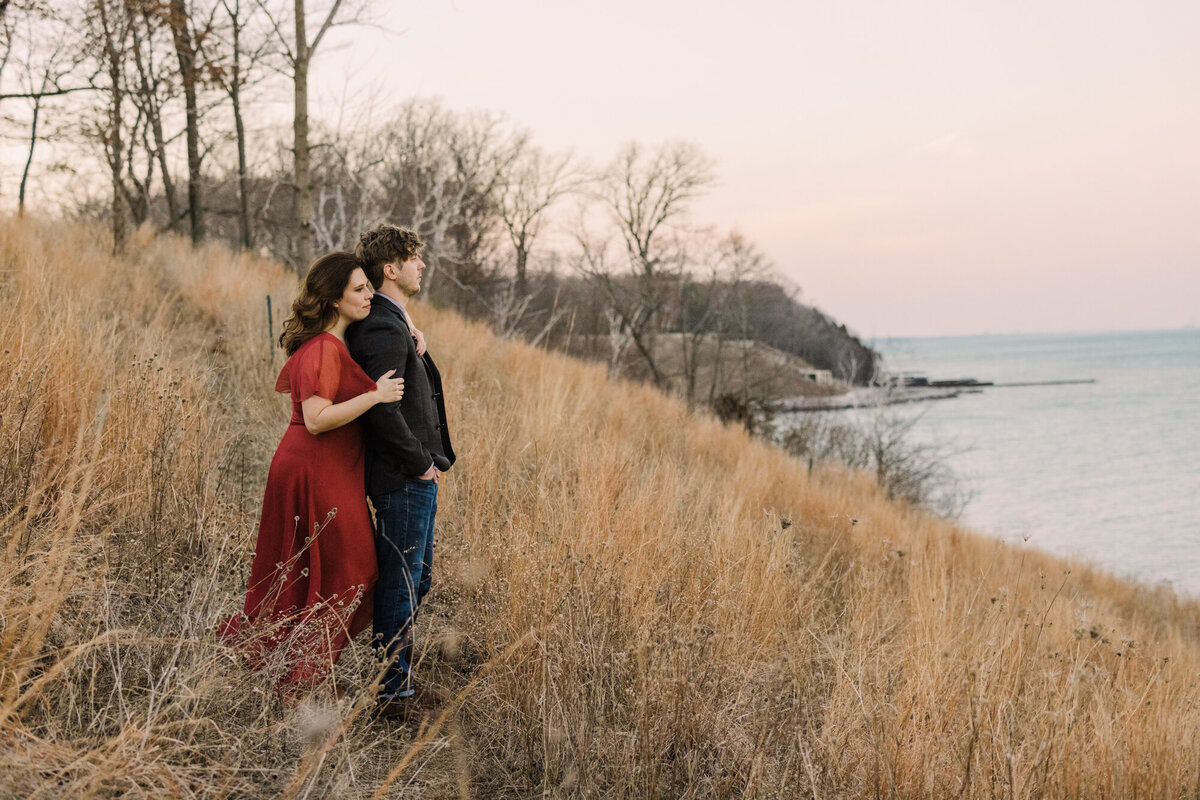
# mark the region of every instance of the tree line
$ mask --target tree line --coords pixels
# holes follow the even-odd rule
[[[690,214],[693,204],[716,184],[715,163],[695,145],[687,142],[627,143],[606,164],[589,164],[571,153],[547,152],[526,131],[495,112],[457,112],[432,99],[411,99],[334,121],[309,118],[309,77],[330,29],[370,21],[371,0],[0,0],[0,118],[7,152],[24,156],[15,191],[4,174],[0,199],[23,212],[40,156],[49,155],[40,175],[68,174],[73,187],[91,187],[65,204],[67,210],[108,220],[117,250],[138,225],[182,233],[198,242],[211,238],[270,253],[302,269],[317,251],[351,248],[361,230],[385,219],[410,225],[429,243],[425,291],[436,301],[490,322],[498,332],[602,358],[614,373],[635,376],[677,391],[690,401],[713,404],[738,392],[743,405],[754,399],[755,386],[710,368],[750,340],[796,355],[850,382],[865,383],[874,373],[877,355],[826,315],[799,302],[797,289],[781,279],[762,252],[741,233],[695,225]],[[291,89],[291,125],[247,123],[267,98],[278,96]]]

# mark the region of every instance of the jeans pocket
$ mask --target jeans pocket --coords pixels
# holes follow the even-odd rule
[[[391,494],[385,494],[371,497],[371,502],[377,512],[385,511],[389,509],[391,505]]]

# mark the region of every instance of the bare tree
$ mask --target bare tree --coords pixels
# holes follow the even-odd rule
[[[616,226],[628,254],[631,269],[635,274],[651,276],[676,264],[671,248],[662,241],[689,209],[689,204],[715,185],[714,163],[696,145],[685,142],[671,142],[647,152],[635,142],[624,147],[602,177],[598,195]]]
[[[456,122],[454,116],[435,101],[411,100],[401,105],[394,117],[380,125],[374,133],[373,145],[380,158],[378,173],[378,189],[385,201],[380,205],[379,213],[382,218],[406,220],[430,244],[431,268],[436,274],[438,253],[456,217],[463,189],[455,180],[455,169],[448,147]]]
[[[13,52],[16,27],[16,23],[13,17],[14,15],[9,12],[10,0],[0,0],[0,79],[2,79]]]
[[[124,52],[119,54],[123,68],[122,96],[128,100],[128,112],[122,114],[124,151],[121,158],[124,168],[121,187],[132,224],[139,225],[149,220],[155,199],[154,177],[156,168],[160,174],[169,209],[167,227],[172,227],[179,218],[167,149],[174,137],[164,132],[163,125],[167,108],[175,97],[177,70],[170,65],[168,55],[171,51],[165,37],[168,31],[156,8],[126,0],[113,8],[113,13],[121,15],[129,31]]]
[[[100,67],[95,85],[104,97],[104,118],[98,132],[107,157],[111,187],[111,220],[114,249],[120,251],[124,246],[128,234],[127,201],[123,178],[126,148],[124,110],[126,95],[126,54],[133,30],[127,6],[120,0],[89,0],[85,20],[90,40],[93,44]]]
[[[582,255],[574,262],[578,270],[597,284],[610,304],[611,313],[636,349],[655,384],[661,385],[666,377],[658,363],[655,338],[662,325],[662,314],[667,293],[676,287],[685,259],[680,239],[689,205],[715,183],[712,161],[691,143],[671,142],[646,152],[637,142],[626,145],[599,178],[595,195],[605,210],[625,253],[624,266],[618,269],[608,258],[596,258],[601,249],[587,242],[588,234],[578,236]]]
[[[172,35],[185,101],[186,125],[186,145],[188,172],[188,209],[192,242],[199,243],[205,236],[205,213],[202,187],[199,118],[197,92],[199,72],[192,16],[186,0],[170,0],[166,10],[167,23]],[[167,173],[164,167],[163,174],[166,183]]]
[[[439,102],[411,99],[394,112],[378,120],[368,112],[350,119],[339,117],[335,124],[313,124],[310,133],[322,143],[309,160],[314,204],[312,219],[314,240],[325,247],[349,247],[363,228],[382,220],[400,220],[417,230],[428,245],[424,290],[466,311],[481,312],[493,298],[494,280],[499,268],[498,246],[502,239],[497,200],[509,181],[509,168],[526,144],[526,135],[512,133],[502,116],[488,113],[455,113],[444,108]]]
[[[718,393],[728,392],[727,381],[722,371],[724,361],[721,350],[726,339],[734,339],[744,342],[752,338],[751,316],[757,311],[751,288],[771,278],[772,268],[768,260],[755,245],[739,232],[735,231],[727,235],[721,244],[722,255],[726,268],[718,323],[720,335],[714,355],[715,373],[708,400],[710,405],[715,403]],[[754,399],[751,395],[753,383],[749,367],[749,350],[742,346],[740,362],[741,374],[738,381],[741,408],[749,408]]]
[[[3,78],[14,51],[15,37],[17,26],[13,15],[10,11],[10,0],[0,0],[0,87],[3,87]],[[7,99],[7,97],[0,94],[0,98]]]
[[[133,26],[130,51],[137,80],[130,86],[130,99],[144,123],[144,131],[149,137],[146,149],[157,163],[167,206],[167,229],[173,229],[182,218],[170,165],[168,149],[171,139],[164,131],[164,107],[174,98],[176,71],[159,64],[159,53],[154,40],[160,22],[149,7],[144,7],[138,15],[131,16]],[[149,175],[145,185],[145,205],[148,213],[150,201]]]
[[[512,134],[503,117],[488,113],[453,114],[436,101],[413,99],[402,104],[396,114],[374,126],[358,163],[370,162],[369,194],[374,201],[367,218],[403,220],[417,230],[428,245],[424,290],[464,310],[480,313],[488,307],[488,296],[494,276],[500,222],[499,197],[509,180],[509,170],[528,142],[524,134]]]
[[[267,0],[254,0],[269,20],[293,84],[293,157],[294,217],[297,236],[295,258],[298,268],[304,268],[312,260],[314,249],[314,205],[308,107],[308,80],[313,57],[330,29],[335,25],[353,22],[368,0],[360,0],[357,5],[340,0],[333,0],[312,15],[318,20],[315,36],[309,39],[309,16],[314,7],[312,0],[293,0],[290,10],[275,7]],[[285,33],[287,13],[291,13],[292,33]]]
[[[812,412],[795,415],[779,427],[778,442],[793,455],[819,460],[837,461],[855,469],[869,471],[890,499],[901,499],[949,518],[959,516],[973,496],[969,485],[949,467],[949,461],[963,449],[952,442],[918,435],[915,430],[923,415],[900,411],[887,405],[887,396],[881,396],[879,404],[862,413],[847,416],[845,412]]]
[[[489,112],[471,112],[457,117],[448,144],[453,171],[453,185],[457,191],[456,218],[447,230],[438,261],[444,273],[461,292],[478,300],[480,289],[490,284],[498,267],[495,257],[501,218],[498,211],[500,194],[509,181],[512,166],[528,145],[528,133],[512,132],[501,115]]]
[[[51,9],[32,6],[13,9],[10,5],[0,23],[4,38],[4,50],[0,57],[0,69],[12,62],[16,69],[21,92],[2,96],[8,100],[20,98],[30,103],[26,154],[18,189],[18,215],[24,215],[28,185],[38,143],[46,137],[42,123],[42,115],[47,102],[77,89],[63,84],[72,79],[82,60],[78,51],[63,33],[61,21]]]
[[[661,334],[670,346],[658,348],[669,354],[669,359],[660,357],[660,366],[666,371],[669,384],[683,395],[690,406],[702,401],[712,405],[718,394],[730,392],[730,384],[736,384],[741,406],[764,400],[751,377],[749,366],[751,351],[745,329],[752,310],[744,289],[748,282],[769,277],[770,265],[757,249],[737,231],[721,236],[709,229],[673,234],[682,266],[669,282],[664,278],[659,282],[665,287]],[[727,375],[723,370],[729,339],[737,340],[733,353],[740,354],[741,374]]]
[[[497,205],[499,215],[514,251],[515,295],[522,296],[526,290],[526,277],[530,254],[534,244],[543,229],[548,210],[559,200],[580,188],[586,182],[583,174],[575,169],[571,154],[552,156],[537,146],[528,146],[520,153],[512,166],[508,179],[500,190]]]
[[[654,343],[648,331],[648,326],[657,307],[646,302],[646,293],[638,290],[638,279],[619,268],[610,256],[609,242],[601,238],[592,237],[584,230],[576,236],[578,251],[571,263],[575,270],[591,282],[602,295],[604,304],[604,317],[608,325],[608,339],[610,348],[609,367],[610,374],[617,375],[622,372],[630,345],[635,346],[656,384],[661,384],[664,379],[653,350]]]
[[[684,255],[685,268],[681,272],[676,285],[675,312],[671,327],[678,339],[683,395],[691,408],[698,399],[698,379],[703,364],[711,368],[710,383],[716,385],[720,319],[722,312],[721,284],[732,267],[726,250],[716,236],[705,230],[689,236]]]
[[[352,124],[332,130],[324,126],[318,126],[323,144],[320,157],[314,161],[312,174],[316,195],[313,221],[315,240],[323,249],[352,248],[358,234],[369,225],[369,220],[377,216],[381,198],[375,188],[377,171],[381,162],[379,154],[375,153],[369,124]]]
[[[13,11],[22,9],[20,5],[13,8],[9,0],[0,0],[0,78],[2,78],[13,53],[16,38],[17,24]]]
[[[227,94],[234,123],[237,160],[238,207],[239,240],[242,247],[248,249],[252,246],[253,237],[249,204],[249,170],[247,157],[246,132],[242,101],[244,89],[264,79],[262,67],[271,52],[271,40],[265,36],[253,36],[249,24],[252,10],[256,7],[239,0],[221,0],[221,8],[225,13],[224,24],[214,27],[213,45],[202,50],[210,80]]]

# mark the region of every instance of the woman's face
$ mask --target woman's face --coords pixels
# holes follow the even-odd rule
[[[374,292],[372,287],[361,268],[356,268],[351,274],[342,296],[336,305],[340,317],[345,320],[347,324],[365,319],[369,313]]]

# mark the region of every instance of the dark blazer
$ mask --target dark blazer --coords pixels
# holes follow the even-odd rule
[[[386,297],[375,297],[368,318],[350,326],[345,334],[350,354],[372,380],[376,380],[390,369],[396,369],[394,377],[404,379],[404,394],[399,402],[374,405],[365,415],[366,467],[366,487],[368,495],[375,496],[400,490],[407,479],[425,473],[432,464],[442,471],[448,470],[455,460],[448,430],[440,375],[429,353],[417,357],[414,340],[402,311]]]

